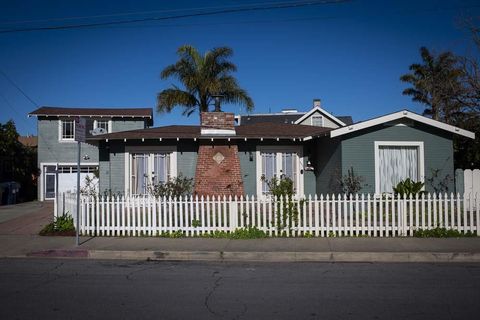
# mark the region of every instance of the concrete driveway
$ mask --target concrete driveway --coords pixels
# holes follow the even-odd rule
[[[37,235],[40,230],[47,224],[53,221],[53,202],[46,202],[32,201],[34,202],[29,202],[6,206],[0,206],[0,235]]]

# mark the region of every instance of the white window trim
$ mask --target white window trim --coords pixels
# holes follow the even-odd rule
[[[125,181],[124,188],[125,186],[125,195],[131,195],[131,174],[130,170],[131,168],[130,163],[131,159],[131,155],[135,153],[149,153],[153,160],[153,154],[158,153],[167,152],[171,152],[170,161],[170,176],[173,178],[177,177],[177,146],[126,146],[125,149],[125,169],[124,173]],[[151,180],[151,172],[149,172],[149,180]],[[149,156],[149,161],[151,161],[150,158]]]
[[[277,160],[277,168],[282,167],[282,157],[278,155],[285,152],[293,152],[297,153],[298,157],[297,168],[297,175],[298,179],[297,183],[298,189],[296,195],[299,196],[304,196],[304,174],[301,174],[302,169],[304,172],[304,168],[303,147],[301,146],[256,146],[256,191],[258,197],[265,197],[262,192],[262,184],[261,180],[262,174],[262,170],[261,166],[262,162],[261,152],[271,152],[277,153],[276,162]]]
[[[71,143],[76,142],[75,139],[75,123],[74,119],[59,119],[58,124],[58,141],[62,143]],[[73,135],[74,137],[70,139],[64,139],[63,136],[63,122],[65,121],[73,121]]]
[[[321,117],[321,127],[325,127],[325,123],[324,116],[319,114],[320,115],[314,114],[310,117],[310,123],[313,127],[314,123],[313,125],[313,118],[316,117]]]
[[[421,182],[425,182],[424,143],[423,141],[374,141],[375,163],[375,193],[378,194],[380,193],[380,170],[379,166],[380,162],[379,155],[379,148],[382,146],[390,146],[411,147],[418,147],[419,153],[419,165],[418,163],[419,171],[419,177]]]
[[[93,125],[93,129],[99,128],[98,127],[98,121],[108,121],[108,133],[112,133],[112,120],[95,119]]]

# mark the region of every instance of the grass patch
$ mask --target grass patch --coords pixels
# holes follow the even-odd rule
[[[247,228],[239,228],[232,232],[231,233],[223,231],[215,231],[212,233],[207,233],[197,236],[203,238],[216,238],[239,239],[253,239],[266,238],[267,234],[263,231],[255,227],[249,227]],[[180,230],[172,232],[163,232],[157,236],[159,237],[172,238],[180,238],[185,237],[185,234]]]

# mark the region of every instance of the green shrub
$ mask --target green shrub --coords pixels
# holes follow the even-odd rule
[[[185,237],[185,235],[182,230],[178,230],[176,231],[171,231],[173,232],[165,231],[164,231],[159,234],[156,234],[160,237],[169,238],[181,238]]]
[[[229,233],[224,231],[217,230],[212,233],[206,233],[201,235],[201,237],[206,238],[216,238],[239,239],[253,239],[266,238],[267,234],[263,231],[255,227],[249,227],[245,228],[238,228],[233,232]]]
[[[150,195],[151,195],[157,198],[160,197],[171,197],[176,198],[182,196],[186,196],[191,194],[193,189],[194,182],[193,178],[189,178],[185,177],[180,174],[180,175],[164,183],[162,182],[155,184],[149,184],[147,188]]]
[[[424,183],[419,181],[417,182],[412,181],[410,178],[408,178],[404,180],[399,182],[396,187],[392,188],[395,194],[406,198],[410,196],[410,195],[415,196],[416,194],[420,194],[423,192],[422,189],[424,185]]]
[[[461,237],[474,237],[477,235],[476,234],[469,231],[463,233],[457,230],[438,227],[437,228],[431,229],[419,229],[414,231],[414,237],[428,238],[432,237],[433,238],[438,238]]]
[[[58,232],[64,232],[75,231],[73,217],[67,214],[55,218],[54,222],[51,223],[47,225],[41,230],[39,234],[42,235],[47,235],[52,234]]]
[[[232,239],[251,239],[266,238],[267,234],[263,231],[259,229],[256,227],[250,227],[246,228],[237,228],[234,232],[229,234],[229,238]]]

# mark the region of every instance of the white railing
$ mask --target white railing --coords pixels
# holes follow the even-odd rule
[[[185,236],[198,236],[217,231],[231,232],[238,228],[256,227],[271,236],[314,236],[318,237],[341,236],[363,236],[380,237],[413,236],[414,230],[440,228],[453,229],[464,233],[469,232],[480,235],[480,195],[428,194],[404,199],[397,197],[373,195],[333,195],[309,197],[299,200],[289,201],[285,199],[270,200],[253,197],[236,198],[216,197],[188,197],[156,199],[152,197],[81,197],[80,232],[84,235],[115,236],[156,236],[168,233],[181,232]],[[64,206],[71,215],[75,213],[75,194],[65,194]]]

